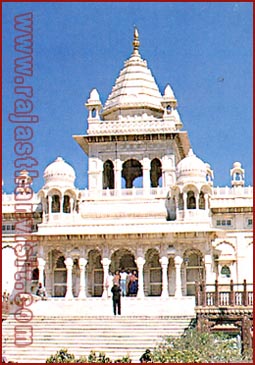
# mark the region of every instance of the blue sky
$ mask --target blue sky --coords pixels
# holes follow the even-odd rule
[[[84,105],[92,89],[97,88],[102,102],[105,102],[124,63],[129,57],[132,51],[133,26],[138,26],[140,38],[140,53],[147,62],[162,94],[166,85],[170,83],[178,100],[184,130],[188,131],[190,140],[194,153],[204,161],[209,163],[214,171],[214,186],[230,185],[230,172],[233,162],[240,161],[245,171],[246,186],[252,183],[252,3],[230,2],[170,3],[87,3],[3,3],[3,79],[2,174],[5,192],[12,192],[14,188],[14,162],[17,157],[14,152],[14,124],[8,121],[8,114],[13,112],[13,103],[17,97],[14,93],[14,60],[18,53],[14,51],[14,37],[18,34],[14,30],[14,16],[22,13],[33,12],[33,57],[34,69],[33,76],[25,79],[33,88],[34,111],[41,121],[33,126],[34,135],[32,141],[34,150],[32,155],[38,160],[39,178],[35,179],[33,185],[34,190],[38,191],[43,186],[43,170],[60,155],[76,169],[76,187],[87,188],[87,160],[82,150],[73,139],[71,135],[86,134],[87,111]]]

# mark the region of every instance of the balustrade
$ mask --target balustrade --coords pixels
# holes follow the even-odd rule
[[[240,306],[245,306],[245,307],[253,305],[253,291],[247,291],[247,285],[246,280],[241,284],[234,284],[232,279],[229,284],[219,284],[216,279],[215,284],[205,284],[205,282],[200,283],[196,282],[196,291],[195,295],[196,299],[196,305],[205,307],[212,306],[218,307],[225,306],[223,307]],[[241,286],[242,290],[239,290]]]

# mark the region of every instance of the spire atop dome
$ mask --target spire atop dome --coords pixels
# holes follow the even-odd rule
[[[137,27],[134,27],[134,33],[133,48],[133,53],[134,55],[138,55],[139,53],[139,48],[140,44],[138,31]]]
[[[192,148],[190,148],[187,156],[189,157],[194,156],[195,156],[194,152],[193,152]]]

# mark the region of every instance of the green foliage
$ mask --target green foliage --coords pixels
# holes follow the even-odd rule
[[[51,355],[47,360],[46,358],[46,363],[76,363],[75,356],[72,354],[68,353],[67,349],[60,349],[55,355]]]
[[[132,361],[129,356],[130,355],[125,355],[127,356],[123,356],[121,359],[117,359],[113,362],[116,363],[131,363]]]
[[[102,352],[101,352],[97,355],[95,351],[91,351],[88,357],[84,356],[80,357],[79,359],[75,359],[75,355],[68,353],[67,349],[60,349],[55,355],[51,355],[46,361],[46,363],[113,363],[113,361]],[[124,356],[120,359],[114,361],[114,363],[130,363],[132,362],[129,356],[127,355],[128,356]]]
[[[189,330],[181,338],[166,338],[165,341],[155,348],[152,357],[152,362],[171,363],[200,363],[239,362],[242,358],[239,347],[238,349],[236,340],[225,334],[217,333],[200,333],[195,330]]]

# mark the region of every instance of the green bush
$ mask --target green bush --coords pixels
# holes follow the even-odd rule
[[[95,351],[91,351],[88,357],[84,356],[80,357],[81,358],[77,359],[76,360],[74,355],[69,353],[67,349],[60,349],[55,355],[51,355],[47,360],[46,358],[46,363],[114,363],[130,363],[132,362],[129,356],[124,356],[120,359],[113,361],[102,352],[101,352],[97,355]]]
[[[200,333],[195,330],[189,330],[181,338],[167,338],[154,349],[152,356],[152,362],[165,363],[221,363],[238,362],[243,360],[240,349],[237,344],[236,339],[225,334],[219,333]]]
[[[47,360],[46,358],[46,363],[75,363],[77,362],[74,355],[69,353],[67,349],[62,349],[58,351],[57,352],[55,355],[51,355]]]

